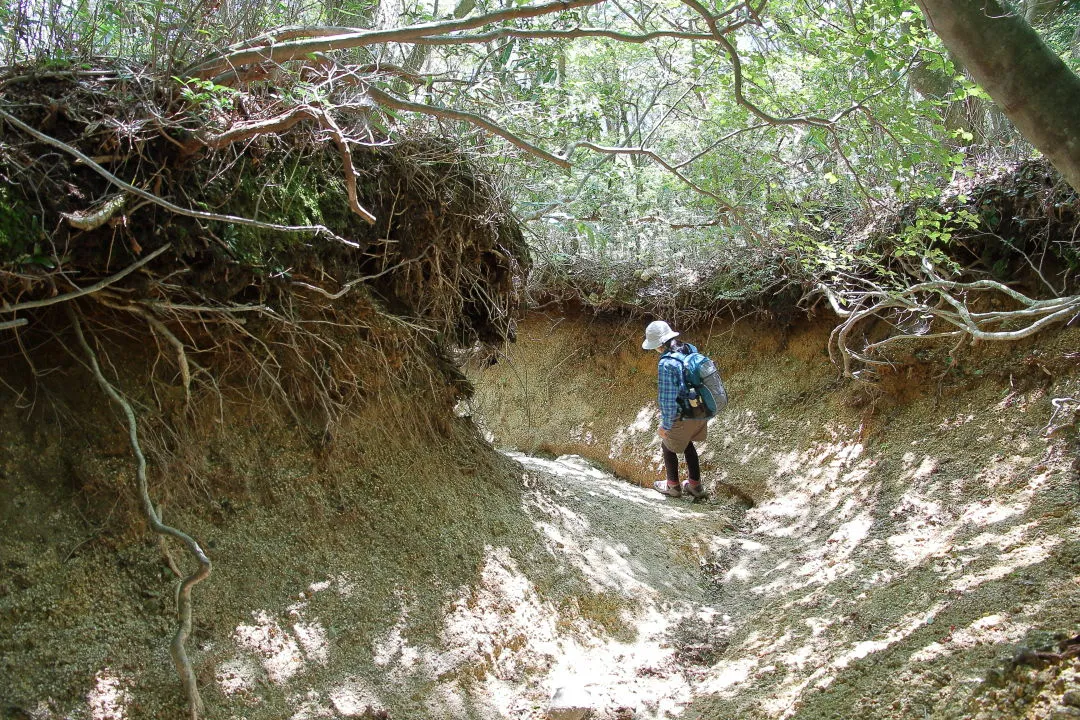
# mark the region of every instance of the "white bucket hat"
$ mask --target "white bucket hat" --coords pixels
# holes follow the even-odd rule
[[[645,334],[645,340],[642,345],[643,350],[654,350],[673,338],[677,337],[679,333],[673,330],[665,321],[658,320],[652,322],[646,327]]]

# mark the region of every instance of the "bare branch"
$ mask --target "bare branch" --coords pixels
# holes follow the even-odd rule
[[[356,173],[348,143],[343,133],[328,113],[320,111],[317,115],[322,125],[330,134],[338,149],[342,160],[344,177],[348,201],[351,210],[370,224],[374,224],[376,220],[375,216],[359,204],[357,194]]]
[[[178,206],[153,194],[121,180],[76,148],[41,132],[33,128],[0,108],[0,117],[30,135],[77,158],[112,184],[120,188],[180,215],[207,220],[232,223],[281,232],[294,233],[298,232],[324,234],[353,247],[358,245],[338,236],[325,226],[317,225],[292,226],[267,223],[244,217],[212,213]]]
[[[27,325],[29,321],[25,318],[18,318],[12,320],[0,322],[0,330],[12,329]]]
[[[569,168],[570,164],[567,159],[552,154],[535,146],[488,119],[476,114],[467,112],[417,103],[398,98],[369,85],[365,92],[376,102],[391,108],[425,114],[446,119],[463,121],[485,130],[504,139],[511,144],[537,157],[563,168]]]
[[[114,283],[147,264],[169,249],[171,245],[167,243],[143,258],[117,273],[106,278],[90,286],[68,293],[41,300],[29,301],[10,306],[5,302],[0,308],[0,312],[11,313],[52,305],[72,300],[76,298],[96,292]]]
[[[258,47],[244,48],[205,60],[187,70],[186,75],[205,78],[213,76],[222,71],[249,64],[266,62],[279,63],[305,58],[312,53],[323,52],[396,42],[413,42],[424,37],[473,29],[505,21],[536,17],[600,4],[606,0],[561,0],[535,5],[527,5],[464,19],[424,23],[402,28],[383,30],[356,30],[338,35],[276,42],[272,40]]]
[[[227,130],[218,134],[202,136],[188,142],[190,147],[197,143],[213,149],[220,150],[234,143],[265,135],[282,132],[305,120],[313,120],[318,119],[318,112],[313,108],[307,105],[301,105],[293,108],[287,113],[267,119],[235,124]],[[189,147],[189,153],[195,148]]]
[[[731,60],[733,77],[733,90],[737,103],[745,108],[761,120],[772,125],[804,125],[820,127],[828,127],[831,123],[828,119],[809,116],[782,118],[769,114],[747,99],[743,90],[744,79],[741,59],[736,48],[725,36],[726,31],[718,26],[715,17],[697,0],[680,0],[686,5],[695,11],[703,18],[710,30],[712,39],[722,46]]]
[[[571,157],[575,149],[582,147],[604,154],[621,155],[635,155],[648,157],[697,192],[715,200],[721,205],[721,209],[726,212],[736,213],[736,208],[719,195],[702,187],[687,177],[671,164],[654,151],[648,149],[635,147],[612,147],[599,145],[590,141],[579,140],[572,143],[564,153],[567,158]]]
[[[502,28],[484,33],[461,35],[435,35],[414,40],[415,44],[447,45],[474,44],[513,38],[522,39],[560,39],[605,38],[631,44],[642,44],[663,38],[698,41],[713,41],[714,37],[708,33],[671,30],[659,30],[638,34],[626,33],[599,28],[579,28],[565,30],[529,30],[513,28]]]

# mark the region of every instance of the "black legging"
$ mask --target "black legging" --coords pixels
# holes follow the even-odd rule
[[[687,446],[684,452],[684,456],[687,464],[687,473],[690,481],[695,484],[700,482],[700,471],[698,455],[693,443],[691,442]],[[678,455],[662,446],[663,457],[666,473],[667,481],[669,485],[678,485]]]

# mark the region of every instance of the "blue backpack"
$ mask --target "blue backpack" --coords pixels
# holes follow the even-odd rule
[[[683,366],[683,381],[687,389],[687,399],[692,408],[696,407],[695,401],[703,403],[707,417],[713,417],[728,404],[728,397],[720,375],[713,361],[695,349],[694,351],[686,354],[674,352],[667,353],[681,362]]]

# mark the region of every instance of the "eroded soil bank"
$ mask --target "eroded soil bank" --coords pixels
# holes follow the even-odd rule
[[[716,516],[731,518],[733,532],[716,526],[681,547],[701,564],[710,610],[723,621],[713,634],[710,659],[696,669],[693,698],[682,717],[723,718],[1067,718],[1080,716],[1080,664],[1075,657],[1080,595],[1076,418],[1080,332],[1067,328],[1022,345],[963,348],[916,348],[872,391],[840,382],[826,352],[829,325],[808,324],[780,333],[747,323],[717,324],[684,332],[718,361],[733,399],[725,414],[711,423],[705,474]],[[639,350],[642,322],[533,315],[520,329],[518,342],[475,370],[479,389],[472,410],[497,444],[556,454],[576,453],[605,465],[632,484],[647,486],[662,473],[655,428],[655,356]]]
[[[209,717],[292,718],[342,717],[540,719],[560,688],[585,698],[596,718],[1066,718],[1078,716],[1080,664],[1065,641],[1076,635],[1080,588],[1075,421],[1077,330],[1064,330],[1026,345],[963,350],[946,373],[936,351],[922,351],[873,394],[838,381],[824,351],[828,325],[777,330],[743,323],[686,330],[724,368],[733,403],[711,428],[706,471],[712,502],[665,501],[642,487],[659,475],[653,408],[655,356],[639,350],[641,323],[533,316],[519,328],[519,341],[474,376],[479,389],[469,413],[502,445],[546,452],[547,459],[497,455],[466,418],[432,418],[422,398],[375,398],[349,415],[329,445],[312,445],[285,409],[225,386],[219,409],[165,445],[187,453],[153,462],[151,490],[166,518],[198,536],[215,562],[214,575],[196,589],[192,656]],[[7,716],[41,718],[155,718],[183,716],[184,700],[166,650],[173,622],[170,560],[141,524],[130,491],[132,460],[123,427],[77,363],[55,359],[46,396],[0,390],[0,518],[5,528],[0,550],[0,680]],[[134,357],[135,348],[113,346],[112,357]]]

